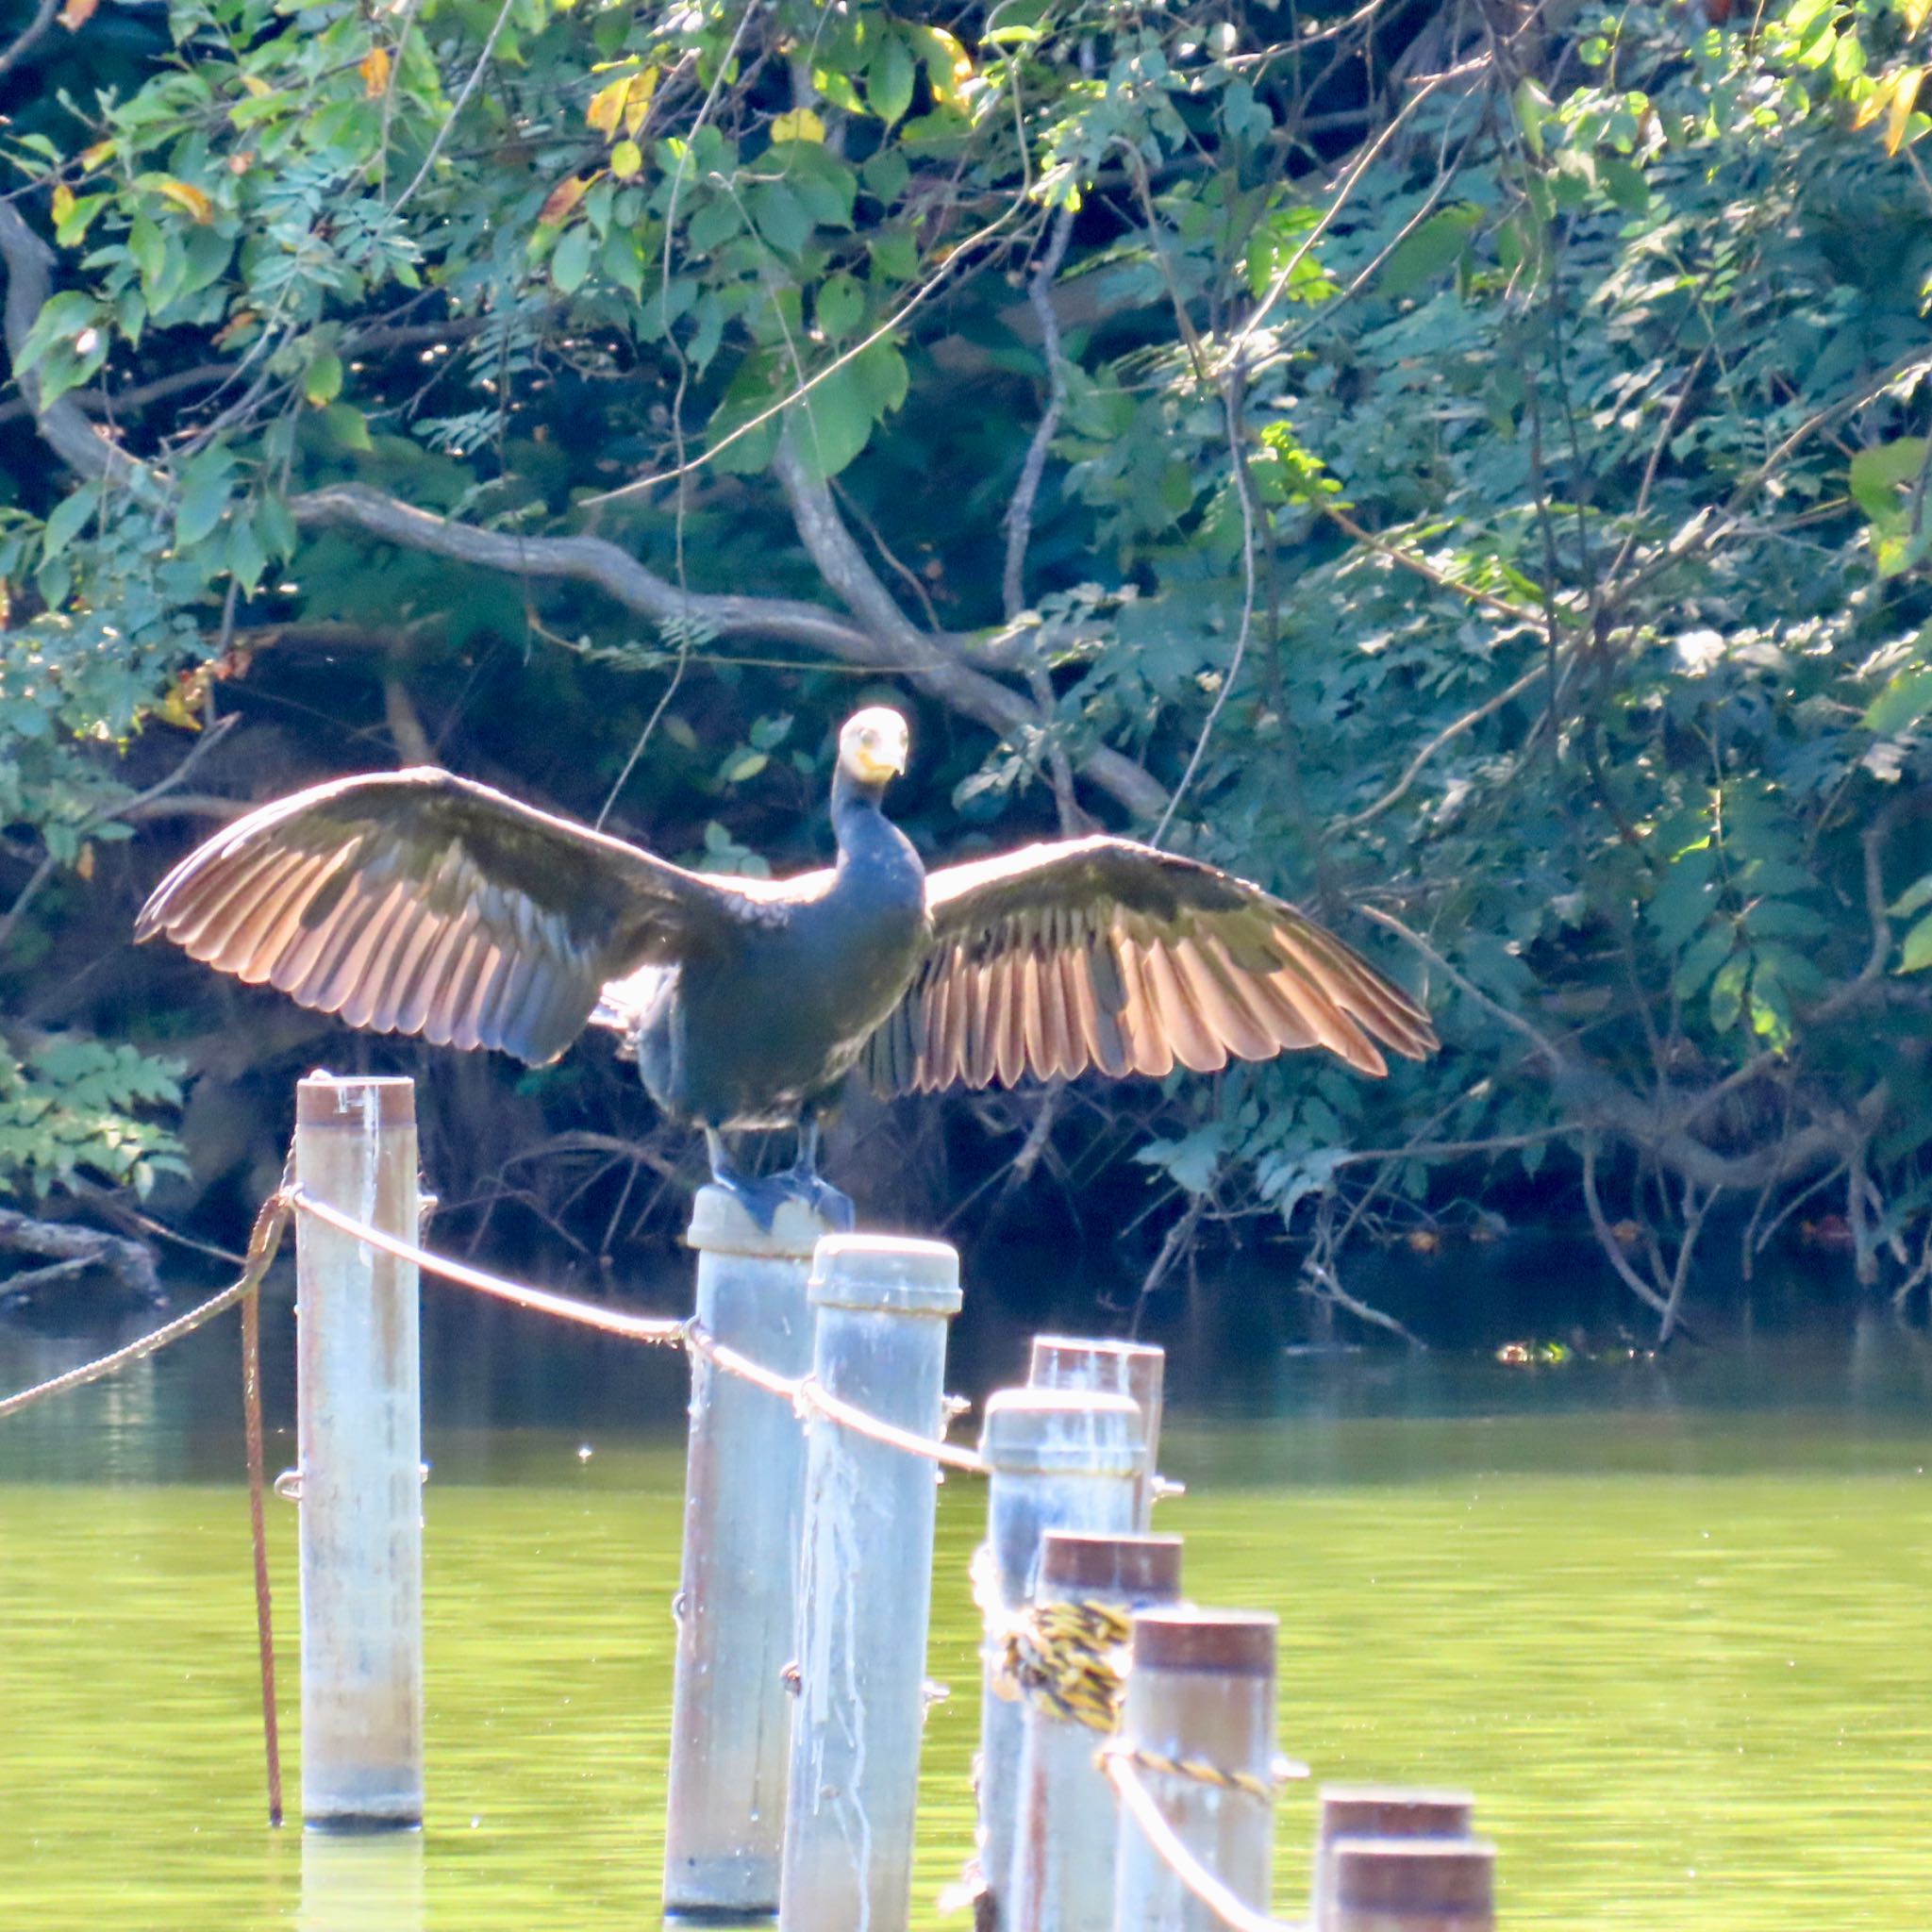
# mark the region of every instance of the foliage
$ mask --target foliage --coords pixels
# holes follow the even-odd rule
[[[1800,0],[1754,23],[1639,4],[1554,31],[1540,9],[1169,8],[1040,0],[1017,8],[623,7],[532,0],[401,8],[175,0],[167,29],[92,62],[47,40],[10,150],[58,262],[13,353],[45,423],[67,411],[70,475],[16,460],[0,559],[13,600],[0,694],[0,810],[29,848],[69,867],[165,744],[224,705],[284,746],[291,703],[597,812],[616,794],[664,848],[727,866],[805,856],[830,724],[873,680],[898,677],[936,747],[908,816],[932,844],[1103,808],[1341,915],[1360,903],[1432,991],[1452,1050],[1378,1088],[1301,1061],[1182,1083],[1091,1132],[1186,1207],[1312,1233],[1308,1281],[1339,1292],[1332,1251],[1348,1230],[1407,1224],[1471,1188],[1584,1190],[1606,1229],[1598,1155],[1646,1244],[1606,1253],[1669,1321],[1712,1205],[1756,1203],[1746,1247],[1821,1174],[1838,1177],[1864,1274],[1917,1240],[1931,1193],[1920,971],[1932,960],[1932,855],[1920,813],[1932,701],[1924,325],[1932,194],[1920,165],[1923,0]],[[577,1125],[585,1090],[566,1073],[524,1085]],[[319,736],[296,762],[339,770],[353,747]],[[77,899],[46,894],[48,944]]]
[[[23,1061],[8,1055],[0,1058],[0,1189],[42,1196],[58,1186],[70,1186],[82,1172],[114,1184],[130,1186],[144,1198],[161,1174],[186,1173],[173,1134],[137,1116],[136,1109],[177,1105],[181,1091],[170,1067],[127,1046],[77,1039],[54,1039],[38,1043]]]

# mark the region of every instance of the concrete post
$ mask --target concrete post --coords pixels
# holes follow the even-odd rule
[[[784,1932],[903,1932],[908,1922],[939,1469],[933,1462],[815,1414],[808,1424],[797,1641],[800,1691],[793,1717],[779,1914]],[[820,1241],[808,1293],[816,1317],[811,1373],[825,1392],[901,1428],[936,1440],[941,1433],[946,1323],[960,1306],[957,1253],[941,1242],[841,1234]]]
[[[1116,1797],[1094,1757],[1107,1735],[1029,1701],[1024,1709],[1017,1830],[1009,1909],[1001,1914],[1007,1932],[1111,1932],[1118,1825]],[[1049,1530],[1043,1542],[1034,1603],[1097,1603],[1123,1609],[1148,1608],[1178,1600],[1181,1581],[1181,1539],[1170,1536],[1105,1536]]]
[[[298,1450],[300,1472],[301,1745],[303,1817],[311,1828],[349,1830],[419,1826],[423,1818],[422,1535],[418,1282],[417,1269],[307,1216],[298,1216]],[[312,1077],[298,1084],[295,1175],[304,1191],[321,1202],[404,1241],[417,1240],[419,1207],[413,1085],[408,1079]]]
[[[670,1914],[767,1916],[777,1910],[791,1707],[781,1674],[792,1656],[804,1440],[801,1424],[784,1399],[719,1370],[693,1353],[682,1563],[675,1611],[677,1623],[666,1826],[664,1908]],[[696,1320],[716,1340],[785,1376],[801,1376],[809,1366],[811,1324],[806,1291],[811,1256],[824,1225],[803,1202],[784,1201],[767,1233],[732,1194],[709,1185],[697,1191],[687,1239],[697,1254]]]
[[[1138,1405],[1123,1394],[1027,1388],[996,1391],[986,1404],[980,1448],[989,1468],[989,1538],[975,1561],[975,1591],[989,1633],[983,1651],[981,1749],[977,1774],[979,1861],[983,1882],[996,1911],[1009,1899],[1018,1800],[1023,1706],[999,1693],[1002,1625],[1031,1596],[1043,1537],[1052,1528],[1124,1535],[1135,1528],[1140,1483],[1147,1472],[1142,1420]]]
[[[1164,1350],[1156,1345],[1131,1341],[1043,1335],[1033,1339],[1027,1384],[1032,1387],[1120,1393],[1131,1397],[1141,1407],[1146,1450],[1146,1469],[1137,1487],[1137,1531],[1150,1528],[1163,1415]]]
[[[1332,1915],[1332,1846],[1339,1840],[1407,1838],[1468,1841],[1473,1834],[1474,1797],[1466,1792],[1362,1784],[1325,1786],[1322,1789],[1310,1894],[1310,1932],[1324,1932]]]
[[[1120,1741],[1122,1748],[1271,1779],[1275,1756],[1275,1654],[1278,1620],[1271,1614],[1176,1607],[1137,1613],[1133,1626],[1133,1667],[1128,1676]],[[1186,1775],[1142,1767],[1139,1774],[1162,1817],[1189,1852],[1241,1903],[1264,1913],[1270,1905],[1274,1808],[1268,1797]],[[1180,1882],[1130,1812],[1123,1807],[1117,1861],[1115,1932],[1221,1932],[1222,1921]]]
[[[1338,1838],[1330,1847],[1329,1932],[1494,1932],[1493,1894],[1494,1846],[1486,1840],[1411,1838]]]

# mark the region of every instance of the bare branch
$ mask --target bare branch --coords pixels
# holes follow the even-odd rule
[[[60,0],[42,0],[33,19],[12,43],[0,53],[0,75],[4,75],[34,50],[51,28]]]

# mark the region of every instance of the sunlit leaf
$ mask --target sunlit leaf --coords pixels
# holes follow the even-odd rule
[[[215,205],[208,195],[199,188],[173,177],[157,177],[152,183],[157,192],[185,210],[196,224],[206,224],[213,221],[216,211]]]
[[[808,108],[798,108],[775,117],[772,125],[771,136],[774,142],[805,142],[823,143],[825,138],[824,123],[816,112]]]

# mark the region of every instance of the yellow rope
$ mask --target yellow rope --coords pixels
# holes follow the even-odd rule
[[[1130,1613],[1122,1607],[1096,1601],[1051,1601],[1024,1607],[1009,1619],[999,1638],[999,1661],[994,1679],[996,1692],[1009,1699],[1029,1699],[1061,1718],[1105,1734],[1117,1729],[1124,1678],[1121,1666],[1131,1631]]]
[[[1308,1775],[1307,1767],[1285,1758],[1276,1758],[1267,1774],[1230,1770],[1196,1757],[1174,1757],[1143,1747],[1114,1744],[1105,1747],[1096,1757],[1105,1769],[1106,1760],[1120,1759],[1141,1771],[1179,1777],[1223,1790],[1235,1790],[1265,1802],[1272,1802],[1280,1785]]]

